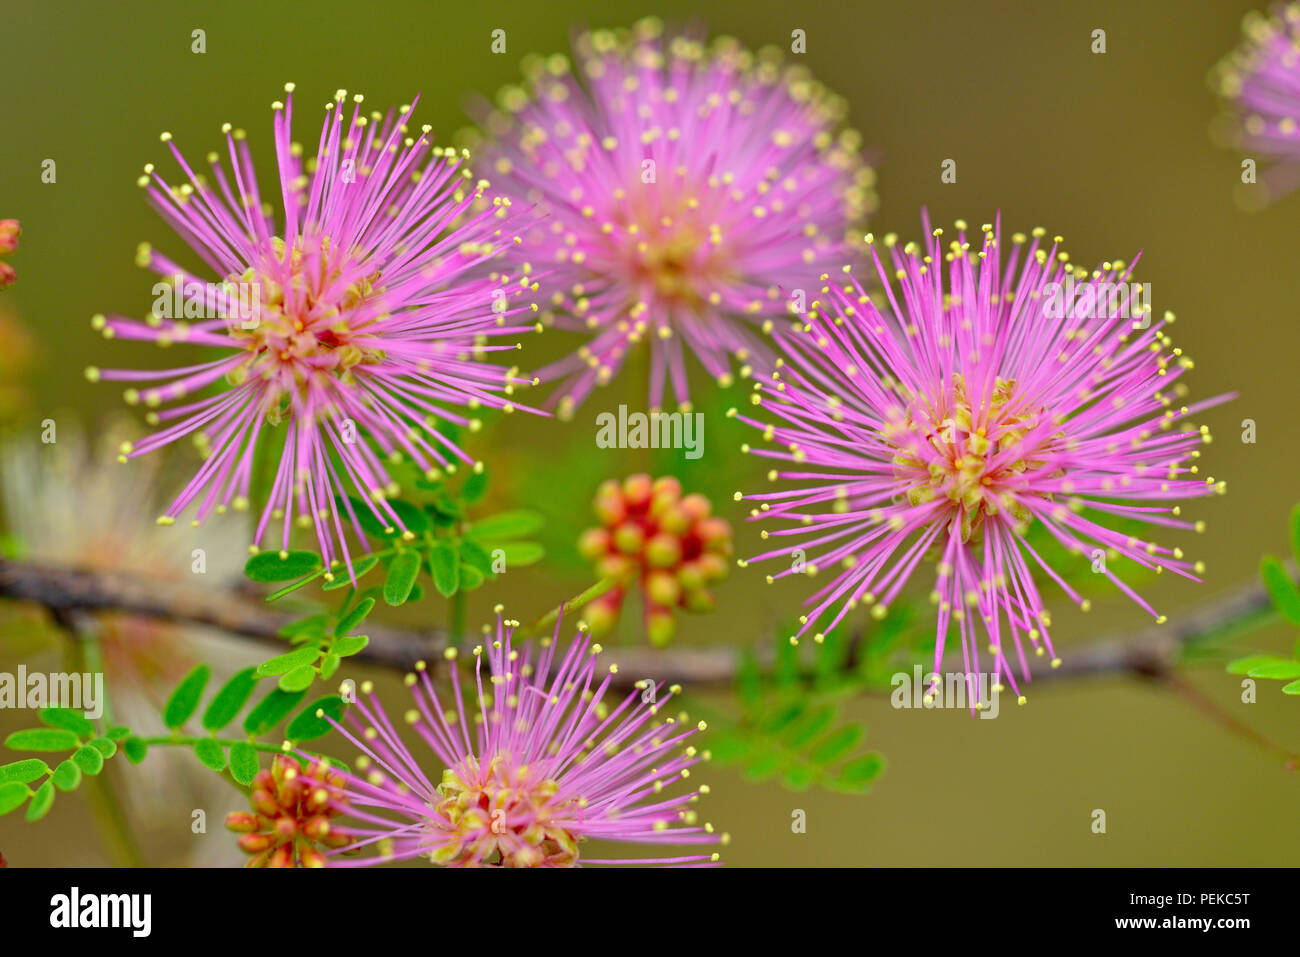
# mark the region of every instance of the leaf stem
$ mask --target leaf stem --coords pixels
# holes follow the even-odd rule
[[[559,620],[561,614],[576,611],[607,592],[618,583],[618,578],[608,577],[600,580],[572,599],[555,607],[549,612],[531,624],[518,630],[522,636],[532,636],[553,625]]]

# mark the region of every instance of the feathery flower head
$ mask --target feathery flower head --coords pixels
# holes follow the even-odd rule
[[[717,861],[717,854],[635,859],[582,859],[581,844],[588,839],[649,844],[727,843],[709,824],[699,826],[692,806],[708,786],[670,795],[669,789],[690,777],[690,768],[708,755],[685,744],[698,727],[658,714],[678,690],[642,681],[620,701],[610,701],[615,665],[602,674],[596,664],[600,650],[582,630],[562,655],[552,639],[518,648],[511,639],[516,622],[498,620],[494,638],[476,649],[469,707],[455,649],[449,650],[450,698],[439,694],[423,662],[406,679],[417,704],[404,717],[437,758],[434,767],[407,748],[367,681],[345,718],[349,728],[325,717],[364,753],[355,763],[358,774],[344,773],[349,814],[359,823],[349,829],[360,838],[348,851],[375,845],[380,853],[342,864],[365,864],[416,857],[451,866],[572,866],[580,863],[705,864]]]
[[[695,612],[711,611],[715,605],[709,586],[727,577],[729,557],[732,553],[732,528],[724,519],[712,515],[712,505],[705,496],[695,493],[683,496],[680,482],[671,475],[652,480],[647,474],[634,474],[621,482],[611,479],[601,484],[592,507],[601,525],[586,530],[579,539],[579,551],[594,562],[601,578],[618,578],[621,583],[588,605],[583,616],[597,637],[609,631],[619,616],[629,588],[639,586],[644,602],[646,632],[653,644],[667,645],[675,630],[675,610],[679,608]]]
[[[834,569],[832,580],[811,597],[798,636],[819,627],[818,639],[859,604],[881,618],[928,553],[937,559],[933,599],[937,604],[936,674],[950,626],[956,626],[969,674],[978,668],[977,620],[982,623],[996,678],[1006,675],[1019,694],[1007,657],[1013,648],[1028,679],[1022,639],[1056,659],[1049,633],[1050,619],[1032,575],[1039,568],[1085,609],[1089,606],[1031,546],[1025,532],[1035,522],[1069,550],[1107,550],[1144,567],[1195,579],[1182,551],[1112,530],[1106,519],[1202,530],[1166,503],[1224,491],[1224,483],[1197,476],[1198,446],[1210,440],[1207,428],[1188,425],[1189,416],[1228,397],[1184,406],[1182,373],[1193,364],[1168,339],[1171,312],[1155,322],[1128,265],[1107,262],[1095,271],[1073,267],[1056,239],[1018,234],[1004,256],[1000,226],[984,225],[982,246],[974,250],[959,220],[956,240],[945,243],[938,228],[925,245],[885,240],[885,256],[871,250],[884,292],[876,301],[850,276],[831,278],[768,384],[756,383],[753,398],[775,421],[742,420],[762,430],[774,447],[747,450],[788,464],[767,476],[791,484],[779,491],[738,497],[761,503],[750,515],[795,524],[762,534],[788,542],[754,559],[796,559],[772,578]],[[1148,612],[1156,612],[1104,566],[1104,574]]]
[[[195,276],[146,245],[136,261],[160,275],[153,312],[145,321],[96,315],[92,324],[107,337],[143,339],[165,346],[186,343],[217,351],[214,359],[165,371],[87,370],[89,379],[128,381],[127,401],[148,406],[147,420],[162,429],[122,450],[123,462],[191,436],[205,461],[159,522],[170,523],[193,505],[195,520],[249,503],[255,449],[263,432],[280,430],[271,496],[256,528],[257,543],[279,522],[281,548],[288,548],[293,525],[314,527],[327,565],[347,556],[346,530],[365,541],[355,508],[341,492],[354,488],[380,522],[407,531],[386,498],[397,493],[384,461],[407,457],[431,476],[474,460],[438,430],[442,422],[476,428],[479,421],[461,412],[487,406],[510,411],[517,371],[481,361],[491,353],[519,348],[517,342],[492,342],[534,328],[517,316],[531,307],[510,301],[535,288],[523,262],[514,276],[484,268],[518,237],[508,199],[485,200],[486,181],[474,179],[454,150],[429,146],[429,127],[409,128],[411,105],[386,114],[364,114],[358,94],[349,112],[343,90],[328,105],[318,145],[308,159],[291,137],[292,83],[285,100],[272,104],[283,222],[277,225],[270,203],[262,199],[244,131],[224,125],[230,171],[216,152],[209,153],[210,177],[193,170],[166,132],[162,135],[186,180],[171,186],[150,163],[139,180],[152,202],[220,278],[214,283]]]
[[[1273,13],[1267,17],[1253,10],[1242,19],[1243,42],[1211,71],[1210,85],[1233,106],[1229,135],[1237,148],[1275,162],[1274,166],[1263,173],[1258,185],[1264,189],[1266,200],[1277,198],[1300,186],[1300,2],[1274,6]]]
[[[345,809],[343,779],[332,769],[318,759],[309,760],[305,766],[289,755],[276,755],[269,770],[261,770],[254,778],[249,794],[253,812],[231,812],[226,819],[226,828],[243,836],[238,840],[239,848],[251,856],[245,865],[249,867],[324,867],[326,862],[322,849],[340,849],[356,840],[352,834],[334,827],[334,821]]]
[[[651,351],[650,405],[659,406],[669,377],[678,405],[689,407],[685,355],[691,352],[713,378],[729,383],[732,354],[740,360],[745,375],[750,355],[767,350],[750,325],[784,313],[782,287],[797,287],[808,278],[813,263],[841,255],[849,228],[874,208],[873,171],[859,158],[860,134],[840,127],[846,104],[814,81],[803,66],[783,66],[774,48],[753,55],[728,37],[708,45],[689,35],[664,36],[661,22],[649,17],[630,30],[584,33],[575,41],[576,78],[563,54],[526,61],[527,88],[506,88],[499,97],[502,111],[486,117],[486,163],[504,192],[536,202],[550,214],[535,226],[536,243],[550,250],[547,278],[556,290],[543,321],[591,334],[587,346],[538,374],[567,378],[549,401],[567,415],[596,387],[616,375],[631,351],[646,342]]]

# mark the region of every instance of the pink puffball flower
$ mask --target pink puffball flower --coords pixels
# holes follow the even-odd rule
[[[690,409],[686,357],[689,353],[722,385],[730,384],[733,355],[747,376],[751,360],[767,351],[756,329],[782,313],[789,290],[811,282],[817,262],[842,256],[851,227],[874,208],[874,173],[859,156],[861,136],[840,126],[847,107],[799,66],[783,66],[774,48],[754,55],[728,37],[708,45],[688,35],[664,36],[661,24],[651,17],[630,30],[585,33],[575,40],[575,72],[562,54],[526,62],[527,85],[502,91],[499,111],[485,117],[484,167],[504,193],[536,204],[547,212],[532,234],[552,294],[543,321],[590,337],[577,352],[537,372],[543,381],[563,380],[547,401],[565,418],[599,385],[611,381],[639,345],[650,348],[649,404],[660,408],[668,379],[679,407]]]
[[[475,648],[469,707],[455,649],[447,651],[451,697],[440,694],[422,661],[406,679],[416,701],[404,718],[437,760],[413,754],[366,683],[342,723],[327,720],[364,753],[355,763],[356,774],[344,773],[349,831],[360,839],[336,855],[374,848],[380,853],[347,859],[330,857],[331,864],[354,866],[418,857],[449,866],[573,866],[579,864],[707,865],[718,861],[717,853],[662,857],[602,859],[581,858],[581,844],[589,839],[652,845],[726,843],[728,837],[698,824],[693,805],[708,786],[672,793],[674,786],[690,787],[691,768],[706,756],[685,742],[698,730],[684,719],[658,717],[675,692],[642,680],[620,700],[609,692],[617,667],[597,671],[599,649],[582,630],[562,655],[552,640],[541,640],[539,649],[511,641],[516,622],[500,622],[486,647]]]
[[[438,429],[445,422],[476,430],[480,421],[461,411],[488,407],[511,411],[517,370],[481,361],[492,353],[517,349],[518,342],[498,340],[535,328],[521,316],[537,306],[512,301],[535,288],[523,263],[514,276],[486,268],[513,241],[518,218],[503,198],[488,200],[456,151],[430,146],[429,127],[409,129],[411,105],[384,115],[363,113],[359,94],[348,111],[343,90],[328,104],[318,146],[307,158],[291,137],[293,84],[273,106],[282,224],[259,188],[245,132],[225,124],[228,170],[217,152],[208,154],[211,176],[194,171],[166,132],[162,136],[183,174],[183,182],[170,185],[150,163],[139,180],[150,200],[218,278],[215,282],[196,276],[146,244],[136,262],[161,276],[152,313],[144,320],[98,315],[92,322],[106,337],[212,350],[213,358],[158,371],[87,369],[88,379],[127,381],[126,401],[148,407],[147,421],[161,429],[121,450],[122,462],[190,436],[204,463],[158,521],[168,525],[192,506],[196,525],[214,512],[248,508],[259,439],[272,455],[271,493],[256,526],[255,543],[273,534],[287,550],[294,525],[314,529],[326,566],[350,565],[346,530],[365,542],[357,511],[368,508],[387,527],[410,534],[386,497],[398,494],[385,463],[408,458],[431,477],[475,461]]]
[[[1184,406],[1182,375],[1192,364],[1167,336],[1172,313],[1154,322],[1142,287],[1130,282],[1133,266],[1107,262],[1095,271],[1072,267],[1059,242],[1016,234],[1005,259],[1000,226],[986,225],[977,251],[959,220],[956,239],[945,244],[925,218],[928,243],[900,246],[886,236],[884,258],[868,236],[883,292],[873,299],[851,275],[827,283],[805,322],[785,339],[788,351],[767,383],[756,383],[752,400],[770,413],[770,423],[740,416],[773,444],[751,452],[784,463],[767,477],[788,484],[782,490],[742,496],[759,504],[751,517],[786,524],[762,535],[785,543],[752,560],[783,560],[788,566],[768,579],[830,571],[831,580],[813,595],[794,641],[813,630],[818,640],[858,605],[869,605],[879,619],[927,557],[935,561],[933,601],[937,604],[935,674],[940,668],[950,628],[957,630],[967,675],[978,674],[980,622],[998,690],[1004,675],[1020,695],[1008,658],[1014,652],[1026,681],[1030,677],[1023,641],[1058,664],[1049,631],[1050,618],[1033,576],[1039,569],[1086,611],[1089,605],[1032,547],[1025,533],[1036,522],[1071,552],[1106,553],[1141,566],[1194,579],[1201,567],[1183,559],[1183,551],[1107,528],[1108,517],[1165,528],[1202,530],[1168,503],[1224,491],[1224,483],[1198,475],[1199,445],[1210,440],[1207,427],[1191,427],[1188,417],[1229,397]],[[1153,608],[1103,564],[1097,569],[1153,616]]]
[[[1256,159],[1274,163],[1256,179],[1243,179],[1242,200],[1255,206],[1284,195],[1300,185],[1300,3],[1278,5],[1268,17],[1255,11],[1247,14],[1242,23],[1243,42],[1211,71],[1210,84],[1231,107],[1223,127],[1226,139],[1249,156],[1252,170]]]

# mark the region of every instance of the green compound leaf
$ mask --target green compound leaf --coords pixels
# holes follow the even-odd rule
[[[410,596],[415,585],[420,568],[420,554],[414,550],[409,549],[398,554],[390,565],[383,589],[384,598],[387,604],[395,607],[404,604]]]
[[[63,729],[39,728],[22,730],[11,733],[5,740],[5,746],[13,750],[46,752],[51,751],[64,751],[77,748],[80,742],[76,734],[71,731]]]
[[[251,743],[240,742],[231,746],[229,754],[229,764],[232,777],[240,784],[246,786],[250,785],[259,770],[257,752]]]
[[[210,668],[205,664],[200,664],[193,669],[178,685],[166,703],[163,712],[164,722],[169,729],[175,730],[185,723],[195,712],[210,676]]]
[[[94,724],[81,713],[72,709],[48,707],[40,710],[39,717],[42,723],[50,727],[68,730],[83,738],[94,736],[97,732]]]
[[[862,793],[885,767],[880,754],[860,751],[866,735],[861,724],[843,719],[839,708],[846,696],[842,679],[831,680],[824,656],[842,664],[846,651],[831,634],[821,644],[795,646],[784,640],[777,641],[774,660],[766,667],[756,653],[746,650],[739,657],[736,680],[736,694],[741,714],[708,718],[707,745],[715,761],[737,765],[748,780],[761,780],[776,777],[791,791],[816,787],[848,793]]]
[[[335,634],[340,637],[347,636],[359,626],[366,618],[377,603],[373,597],[367,597],[340,619],[335,629]]]
[[[233,675],[217,693],[203,714],[201,721],[203,727],[207,730],[213,732],[220,730],[228,725],[249,700],[257,684],[256,668],[247,668]]]
[[[1274,605],[1287,621],[1293,625],[1300,626],[1300,594],[1281,562],[1273,556],[1265,556],[1261,561],[1260,569],[1262,578]]]
[[[320,655],[320,649],[315,646],[308,646],[272,658],[258,665],[256,669],[257,678],[287,674],[301,667],[314,664]]]
[[[300,712],[289,725],[286,731],[287,739],[296,742],[318,739],[333,730],[332,725],[322,717],[317,715],[318,711],[341,723],[344,706],[342,698],[336,694],[317,699]]]
[[[55,787],[52,781],[48,780],[38,788],[29,805],[26,814],[27,821],[32,822],[38,821],[46,815],[52,806],[55,796]]]
[[[75,790],[80,785],[82,778],[82,772],[79,766],[71,760],[65,760],[55,769],[52,779],[55,785],[59,790],[67,792]]]
[[[305,691],[287,692],[276,687],[256,705],[245,719],[244,730],[252,736],[263,736],[281,722],[299,703],[305,695]]]
[[[195,743],[194,748],[195,755],[202,764],[211,770],[219,772],[226,768],[226,757],[224,749],[218,742],[210,738],[202,738]]]
[[[430,566],[436,589],[444,597],[452,597],[459,589],[459,561],[456,549],[446,542],[439,542],[430,549]]]
[[[20,760],[0,767],[0,783],[7,783],[14,782],[22,784],[27,784],[49,773],[49,768],[43,760],[34,758]]]
[[[72,759],[81,769],[85,773],[93,776],[99,774],[104,765],[104,758],[100,751],[90,746],[83,746],[73,754]]]
[[[0,784],[0,815],[8,814],[25,803],[30,793],[30,789],[24,784],[13,782]]]
[[[318,555],[309,551],[268,552],[252,555],[245,564],[245,575],[251,580],[262,583],[268,583],[294,580],[322,569],[322,562]]]

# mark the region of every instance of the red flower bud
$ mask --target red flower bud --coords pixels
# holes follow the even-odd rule
[[[0,220],[0,255],[6,255],[15,251],[18,247],[18,238],[21,232],[20,222],[15,219]]]
[[[245,812],[232,812],[226,816],[225,825],[229,830],[238,833],[253,833],[259,829],[259,818],[255,815]]]

